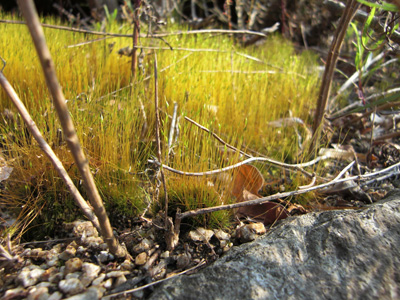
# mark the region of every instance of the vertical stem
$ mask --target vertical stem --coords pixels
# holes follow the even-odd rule
[[[134,18],[133,23],[134,21],[133,36],[133,47],[132,52],[131,73],[131,77],[133,83],[136,79],[137,71],[137,47],[140,28],[139,15],[140,8],[141,4],[141,0],[135,0],[134,5]]]
[[[157,58],[157,54],[155,53],[154,67],[155,89],[155,104],[156,126],[156,132],[157,154],[157,158],[161,165],[160,166],[160,173],[164,191],[165,197],[165,226],[167,229],[168,209],[168,198],[165,179],[164,173],[162,167],[161,145],[160,130],[160,121],[158,99],[158,71]]]
[[[318,146],[322,124],[323,117],[325,112],[329,96],[335,68],[341,47],[349,24],[351,21],[360,4],[355,0],[348,0],[343,14],[336,29],[332,43],[330,47],[321,85],[318,98],[316,110],[313,127],[313,137],[310,150],[315,150]]]
[[[32,0],[19,0],[18,4],[22,13],[25,18],[41,63],[46,80],[47,85],[52,96],[53,102],[57,112],[69,149],[70,149],[81,176],[82,176],[84,184],[95,213],[99,220],[101,229],[101,233],[109,248],[110,252],[119,257],[126,257],[126,251],[121,247],[113,234],[112,228],[101,198],[98,191],[89,167],[88,161],[81,147],[74,125],[70,116],[62,90],[57,78],[55,67],[50,52],[48,48],[35,6]]]

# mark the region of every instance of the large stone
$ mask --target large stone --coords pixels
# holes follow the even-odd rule
[[[387,200],[361,210],[329,211],[314,213],[292,218],[282,221],[265,235],[250,243],[235,247],[215,263],[193,275],[183,275],[168,281],[155,290],[149,299],[313,299],[400,299],[400,199],[400,192]]]

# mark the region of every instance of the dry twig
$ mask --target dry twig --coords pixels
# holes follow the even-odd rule
[[[47,85],[53,98],[53,102],[55,107],[69,147],[79,171],[83,179],[84,184],[95,213],[98,218],[100,223],[101,233],[108,246],[111,253],[118,257],[124,257],[128,254],[119,244],[113,233],[109,219],[91,173],[87,159],[80,144],[73,122],[68,110],[63,92],[59,83],[52,58],[48,48],[35,6],[32,0],[19,0],[18,3],[20,9],[25,18],[43,69]]]

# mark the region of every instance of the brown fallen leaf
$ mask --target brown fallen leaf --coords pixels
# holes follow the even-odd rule
[[[264,180],[260,172],[256,167],[249,165],[243,165],[238,168],[235,178],[232,190],[232,194],[236,197],[238,202],[254,200],[262,197],[258,193],[264,184]],[[261,222],[267,225],[271,224],[278,220],[283,219],[289,216],[289,212],[280,204],[272,202],[268,202],[264,203],[241,207],[236,212],[237,217],[248,217]]]

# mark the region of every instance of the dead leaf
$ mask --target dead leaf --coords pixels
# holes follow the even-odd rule
[[[232,194],[237,198],[237,202],[249,201],[261,198],[258,192],[264,184],[264,179],[259,171],[256,167],[249,165],[243,165],[238,168],[234,183],[232,190]],[[248,217],[258,221],[260,221],[267,225],[271,224],[278,220],[283,219],[289,216],[288,211],[280,204],[272,202],[267,202],[265,203],[252,205],[241,207],[235,212],[238,217]]]

